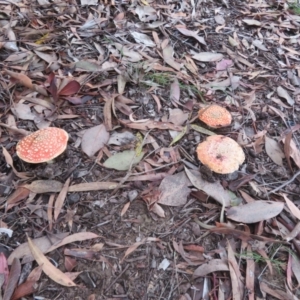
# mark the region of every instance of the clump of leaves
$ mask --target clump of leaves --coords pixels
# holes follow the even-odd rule
[[[179,83],[179,86],[181,90],[186,90],[188,92],[194,93],[196,95],[200,98],[202,102],[206,103],[206,101],[204,99],[203,92],[200,91],[196,86],[192,85],[190,85]]]
[[[170,84],[171,80],[171,76],[167,73],[150,73],[145,75],[145,80],[151,81],[157,84],[162,86],[166,86],[166,85]]]
[[[255,263],[267,263],[268,260],[276,269],[279,273],[280,273],[284,264],[284,262],[277,258],[274,258],[271,254],[270,256],[269,254],[270,258],[266,258],[259,254],[255,252],[248,252],[246,251],[239,254],[236,253],[235,255],[243,259],[250,259],[254,260]]]
[[[292,11],[294,14],[299,15],[300,15],[300,5],[296,2],[292,3],[289,3],[289,7]]]

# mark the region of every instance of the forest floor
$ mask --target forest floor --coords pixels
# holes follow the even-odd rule
[[[300,190],[300,134],[300,8],[295,3],[283,1],[184,0],[180,1],[80,0],[0,0],[0,146],[0,284],[4,300],[15,299],[161,300],[274,299],[295,300],[300,298]],[[17,157],[16,146],[20,140],[31,133],[46,127],[59,127],[69,134],[68,149],[51,163],[29,164]],[[199,143],[216,134],[230,137],[242,147],[245,158],[238,171],[218,175],[198,160],[196,150]],[[233,118],[229,127],[210,128],[198,119],[198,111],[211,104],[217,104],[227,109]]]

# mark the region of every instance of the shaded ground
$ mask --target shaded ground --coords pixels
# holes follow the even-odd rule
[[[300,21],[296,6],[285,2],[194,1],[112,2],[84,1],[40,1],[0,2],[2,29],[0,56],[1,61],[0,143],[5,149],[0,156],[1,227],[13,230],[12,237],[1,235],[1,248],[10,264],[15,256],[22,261],[26,252],[16,253],[18,246],[27,241],[25,233],[32,239],[43,238],[39,247],[58,269],[64,272],[82,272],[71,277],[78,286],[66,288],[44,273],[34,280],[34,292],[24,293],[24,299],[33,299],[33,295],[46,299],[264,299],[298,299],[300,278],[298,222],[300,217],[299,180],[300,155],[298,139],[299,119],[299,33]],[[16,156],[16,144],[26,134],[48,126],[63,128],[70,136],[67,150],[51,164],[27,164]],[[195,153],[198,143],[213,133],[225,135],[237,141],[243,148],[246,159],[238,171],[228,175],[215,174],[199,163]],[[213,102],[227,108],[233,116],[231,127],[211,129],[197,119],[198,110]],[[106,168],[107,158],[130,149],[141,160],[135,164],[129,158],[127,171],[120,170],[118,161],[115,168]],[[102,124],[111,139],[97,150],[94,136],[84,131]],[[239,220],[232,217],[230,207],[264,200],[261,208],[239,211]],[[83,191],[67,192],[67,187],[54,190],[48,188],[54,181],[63,184],[69,179],[70,187],[85,183]],[[22,266],[20,284],[37,265],[36,259]],[[48,249],[62,240],[61,232],[75,238],[47,254]],[[63,204],[57,220],[52,215],[61,190],[66,191],[60,194]],[[184,172],[185,168],[195,171],[196,183],[191,184]],[[233,192],[232,202],[224,208],[222,201],[229,191]],[[92,188],[88,183],[103,182],[105,188]],[[285,203],[285,209],[274,213],[280,203]],[[33,190],[31,183],[36,183],[40,191]],[[81,232],[88,232],[84,238],[75,235]],[[18,272],[12,268],[10,272],[18,278]],[[221,192],[212,197],[214,190]],[[84,145],[84,134],[88,141]]]

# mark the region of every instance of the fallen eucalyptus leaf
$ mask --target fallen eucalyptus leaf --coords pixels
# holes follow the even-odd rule
[[[265,146],[266,152],[271,159],[272,159],[274,163],[278,164],[279,166],[283,166],[283,161],[282,161],[285,156],[283,152],[280,147],[278,142],[274,140],[267,136],[265,136]]]
[[[295,102],[294,100],[288,93],[285,89],[280,86],[278,87],[277,88],[277,92],[278,96],[279,96],[285,99],[288,103],[289,104],[292,106],[293,106]]]
[[[245,19],[242,21],[248,25],[256,26],[260,26],[261,24],[261,22],[253,19]]]
[[[199,61],[204,62],[212,62],[221,60],[223,58],[223,54],[219,53],[207,52],[202,52],[198,53],[193,54],[193,56],[191,57]]]
[[[261,221],[270,219],[280,214],[284,207],[284,203],[280,202],[271,201],[257,200],[258,201],[251,202],[244,205],[237,206],[235,207],[231,207],[227,212],[227,216],[228,218],[237,222],[242,222],[247,224],[250,223],[256,223]]]
[[[108,142],[109,138],[109,134],[106,129],[106,127],[102,124],[88,129],[84,132],[81,145],[83,152],[87,154],[90,158],[94,155]]]
[[[127,150],[122,152],[121,152],[114,155],[110,157],[105,161],[103,165],[107,168],[110,168],[122,171],[128,170],[130,167],[131,163],[134,165],[141,161],[144,155],[143,151],[140,155],[136,156],[136,152],[133,150]]]
[[[226,207],[239,204],[242,200],[239,198],[233,193],[231,191],[225,190],[218,180],[217,182],[212,183],[208,182],[202,179],[200,172],[195,171],[191,171],[186,168],[185,167],[185,171],[189,179],[193,185],[194,186],[200,190],[204,191],[207,195],[215,199],[217,202]]]

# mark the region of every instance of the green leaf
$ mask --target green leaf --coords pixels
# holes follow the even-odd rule
[[[176,143],[177,142],[186,134],[187,130],[187,126],[185,126],[182,131],[183,132],[181,132],[177,135],[176,135],[170,144],[169,147]]]
[[[94,72],[99,71],[101,70],[101,66],[97,65],[97,64],[86,61],[78,61],[77,63],[76,61],[75,67],[76,65],[76,69],[81,69],[87,71]]]
[[[200,126],[193,124],[192,123],[191,128],[194,130],[201,133],[212,136],[212,135],[216,135],[217,134]]]
[[[144,153],[140,153],[137,157],[134,150],[127,150],[122,152],[121,152],[114,155],[109,158],[105,161],[103,165],[108,168],[116,169],[117,170],[124,171],[129,169],[132,162],[133,160],[133,165],[138,163],[139,162],[140,162],[143,157]]]

